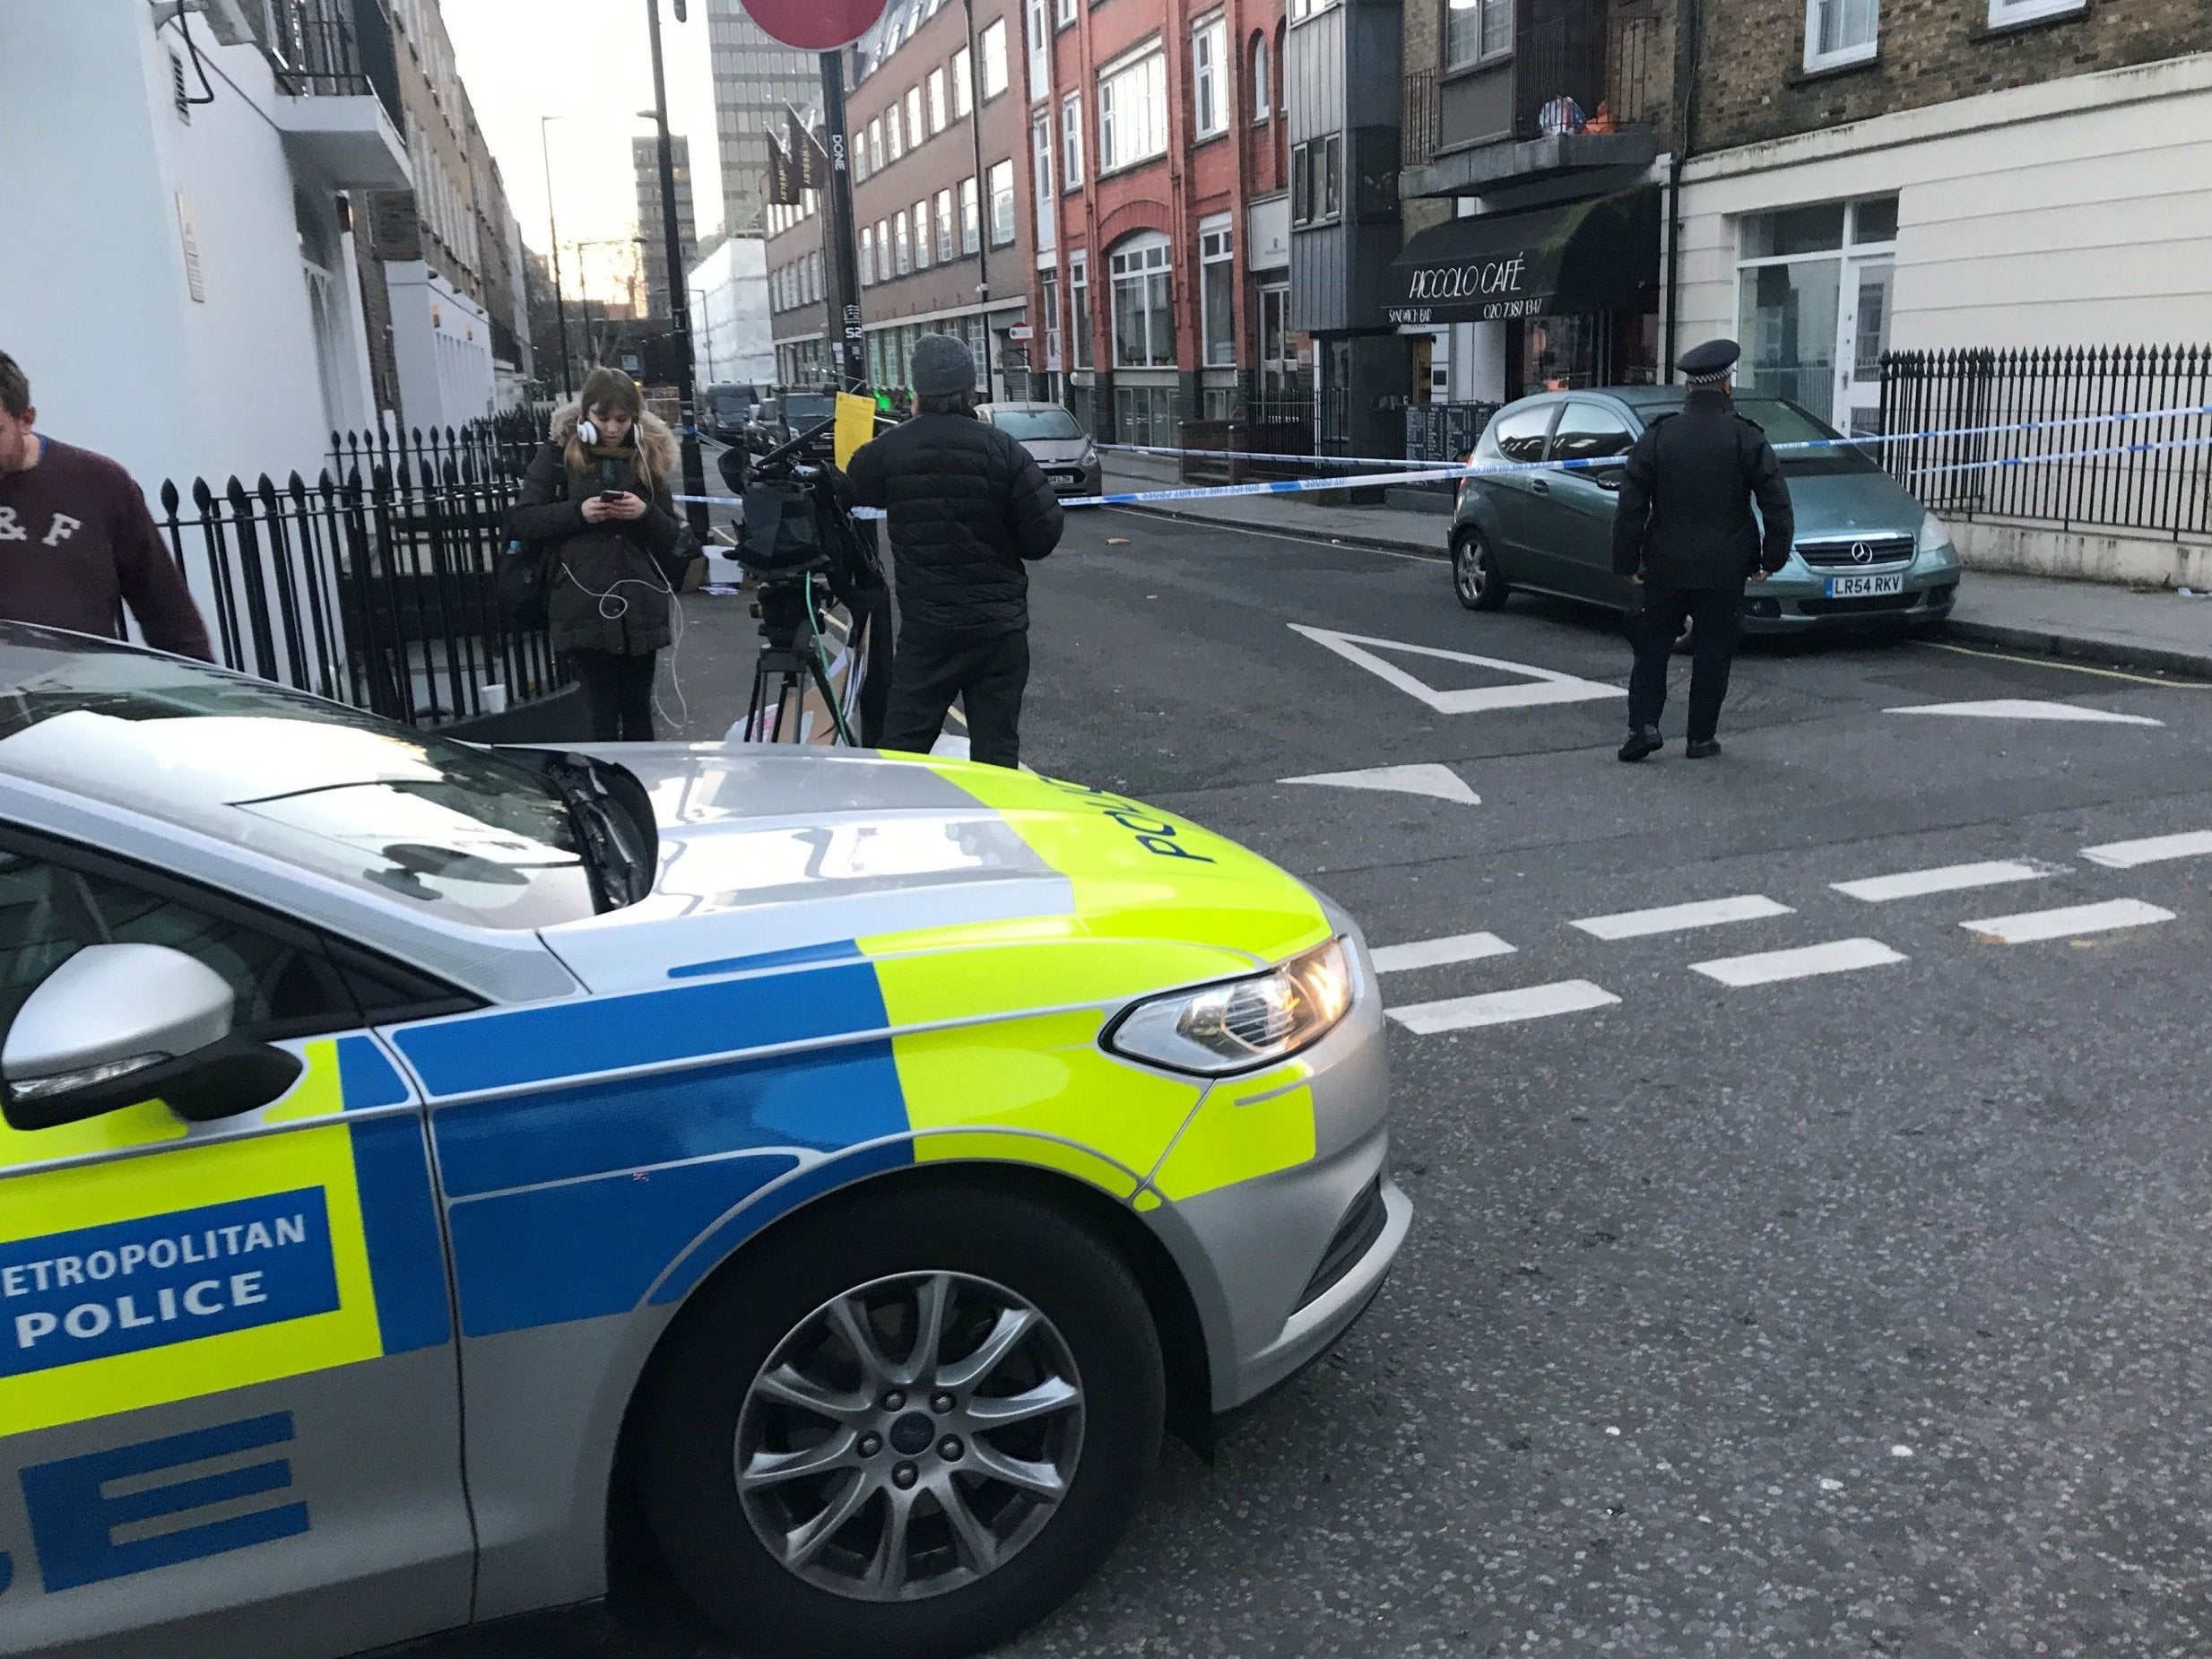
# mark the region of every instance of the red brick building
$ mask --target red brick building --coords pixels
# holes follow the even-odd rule
[[[1174,444],[1184,418],[1227,418],[1244,390],[1288,384],[1297,364],[1287,329],[1289,221],[1280,85],[1284,9],[1278,0],[1021,0],[1021,61],[1015,73],[1028,114],[1024,170],[1035,265],[1030,346],[1036,394],[1063,399],[1100,435],[1126,442]]]

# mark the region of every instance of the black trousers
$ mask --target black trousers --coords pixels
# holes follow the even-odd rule
[[[1670,656],[1686,619],[1694,623],[1692,669],[1687,732],[1687,741],[1699,742],[1715,737],[1737,641],[1743,586],[1738,586],[1699,589],[1645,587],[1641,611],[1629,616],[1626,630],[1635,653],[1628,691],[1628,723],[1632,728],[1658,727],[1665,706]]]
[[[984,636],[941,632],[907,623],[898,633],[881,749],[928,752],[939,734],[946,714],[956,696],[963,699],[972,760],[1011,768],[1019,762],[1019,720],[1029,665],[1026,630]]]
[[[654,740],[653,696],[657,665],[657,652],[634,655],[577,649],[568,656],[582,691],[586,711],[588,742],[650,742]]]

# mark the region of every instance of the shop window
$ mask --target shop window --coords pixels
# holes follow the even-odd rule
[[[1175,360],[1170,277],[1169,239],[1158,232],[1145,232],[1130,239],[1110,255],[1110,277],[1115,365],[1126,368],[1174,367]]]
[[[1852,432],[1874,430],[1878,419],[1880,356],[1887,343],[1898,198],[1889,195],[1854,202],[1807,204],[1746,217],[1738,222],[1738,337],[1745,346],[1739,376],[1748,386],[1795,402],[1818,418]]]
[[[1803,65],[1809,72],[1865,61],[1874,56],[1877,50],[1879,0],[1809,0]]]

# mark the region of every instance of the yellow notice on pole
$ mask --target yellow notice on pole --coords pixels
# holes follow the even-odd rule
[[[834,431],[834,462],[841,471],[847,467],[854,452],[872,438],[876,409],[872,398],[840,392],[837,396]]]

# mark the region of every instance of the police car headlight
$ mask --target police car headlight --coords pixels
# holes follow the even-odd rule
[[[1210,1075],[1245,1070],[1291,1055],[1316,1042],[1340,1021],[1353,1000],[1349,957],[1340,940],[1332,940],[1264,973],[1138,1003],[1123,1014],[1101,1039],[1111,1052],[1176,1071]]]
[[[1948,527],[1932,512],[1926,512],[1915,536],[1915,555],[1921,557],[1933,556],[1943,560],[1955,560],[1956,557]]]

